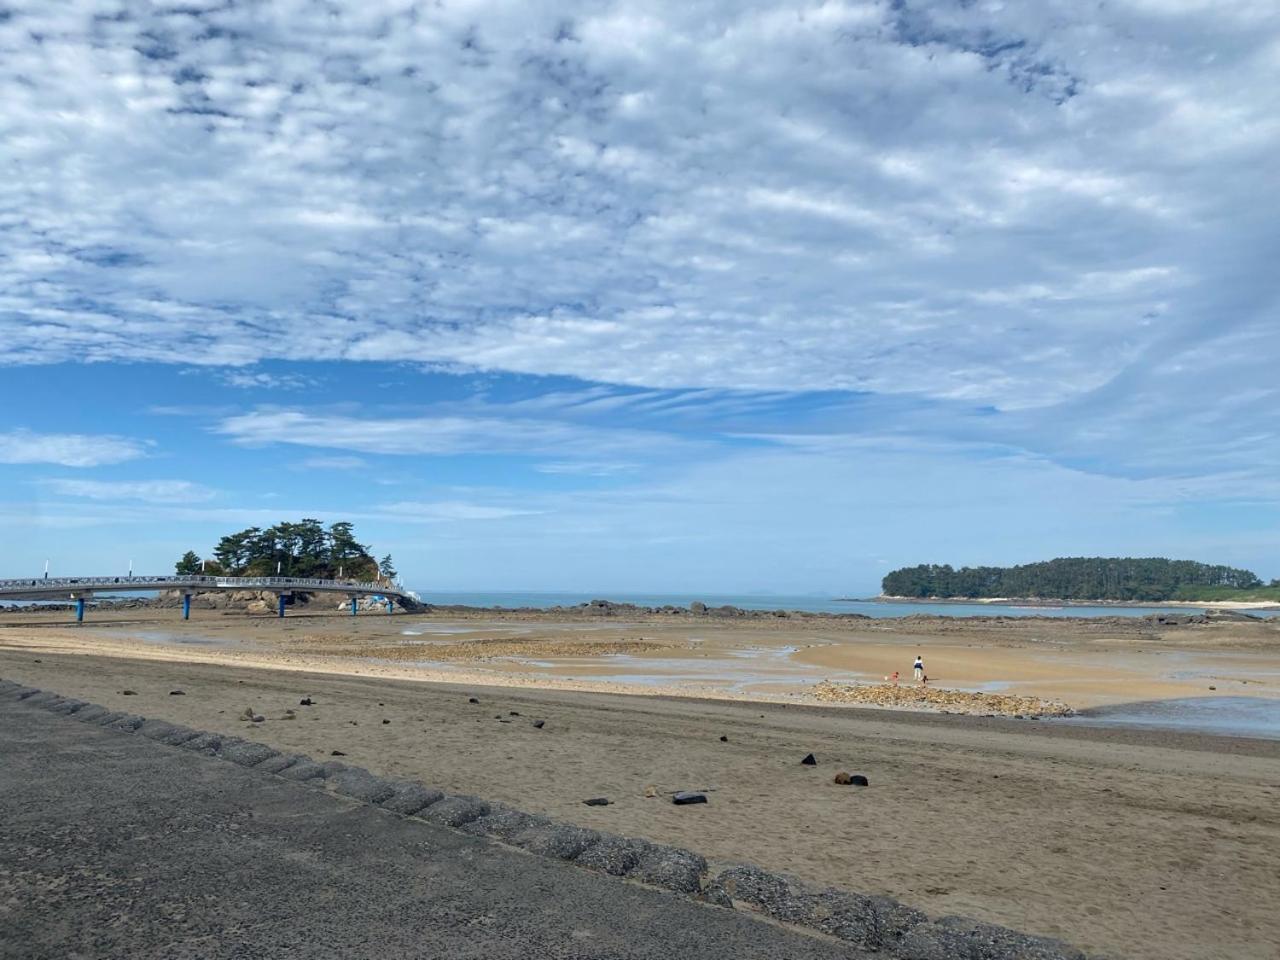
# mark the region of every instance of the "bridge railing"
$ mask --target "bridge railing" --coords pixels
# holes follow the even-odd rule
[[[216,589],[289,589],[304,590],[308,588],[329,591],[350,590],[396,596],[404,595],[404,591],[395,587],[368,581],[283,577],[236,577],[191,575],[156,576],[25,578],[0,579],[0,591],[65,589],[76,590],[109,588],[118,591],[127,591],[131,586],[146,589],[209,587]]]

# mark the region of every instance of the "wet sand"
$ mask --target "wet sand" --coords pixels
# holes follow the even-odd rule
[[[1205,676],[1254,680],[1276,667],[1272,634],[1226,624],[1162,635],[1041,623],[955,630],[950,624],[611,624],[463,618],[297,616],[284,622],[211,614],[183,625],[171,611],[147,611],[79,630],[0,619],[0,675],[116,708],[237,734],[326,759],[336,749],[353,763],[587,825],[692,847],[721,862],[744,860],[855,890],[888,894],[937,914],[960,913],[1066,939],[1098,954],[1140,958],[1274,958],[1280,950],[1280,742],[1185,733],[807,705],[808,677],[843,669],[811,659],[841,655],[860,673],[878,674],[883,656],[909,664],[918,643],[941,674],[992,664],[1022,690],[1052,690],[1065,671],[1103,669],[1101,682],[1071,681],[1099,703],[1168,688],[1178,697],[1206,686]],[[396,638],[430,644],[499,642],[536,641],[544,658],[561,641],[578,645],[570,667],[551,659],[367,660],[367,649],[396,647]],[[711,668],[698,682],[628,683],[581,645],[641,640],[662,646],[616,655],[650,673],[698,677],[697,665],[741,662],[775,672],[770,703]],[[710,787],[706,807],[678,807],[645,793]],[[871,788],[838,787],[830,780],[838,770],[867,774]],[[1253,695],[1275,695],[1272,679],[1239,685]],[[1132,683],[1120,691],[1106,671],[1132,670]],[[268,718],[260,725],[238,720],[248,706]],[[629,691],[629,696],[586,691],[593,684]],[[585,807],[582,799],[610,796],[610,807]],[[820,762],[815,769],[798,764],[812,750]],[[637,694],[673,689],[682,697]],[[689,697],[704,688],[719,699]]]

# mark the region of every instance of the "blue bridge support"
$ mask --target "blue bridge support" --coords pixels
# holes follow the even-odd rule
[[[185,592],[182,597],[182,616],[183,620],[190,620],[191,603],[192,595]]]
[[[285,618],[286,600],[286,595],[282,592],[278,597],[278,618]]]
[[[350,612],[352,616],[357,616],[358,612],[358,598],[354,596],[350,598]]]
[[[76,598],[76,618],[77,624],[82,624],[84,619],[86,600],[83,596]]]

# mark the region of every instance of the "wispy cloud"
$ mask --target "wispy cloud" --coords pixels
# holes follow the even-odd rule
[[[198,503],[214,499],[216,492],[200,484],[182,480],[112,481],[53,478],[39,481],[40,486],[53,493],[64,496],[106,501],[118,500],[165,504]]]
[[[303,469],[326,470],[356,470],[368,466],[368,462],[360,457],[350,456],[317,456],[304,459],[298,466]]]
[[[285,444],[355,451],[372,454],[413,455],[495,454],[599,456],[603,452],[647,451],[652,452],[692,448],[694,444],[661,433],[636,430],[596,428],[557,420],[450,415],[409,417],[348,416],[292,410],[261,410],[223,419],[214,427],[215,431],[245,445]]]
[[[40,434],[28,430],[20,429],[0,434],[0,463],[15,464],[51,464],[69,467],[90,467],[119,463],[140,458],[146,455],[148,445],[143,441],[111,435],[55,434]]]

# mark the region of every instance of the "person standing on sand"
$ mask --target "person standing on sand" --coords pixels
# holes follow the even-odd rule
[[[921,655],[917,655],[913,667],[913,671],[914,679],[918,682],[923,681],[924,675],[924,667]]]

